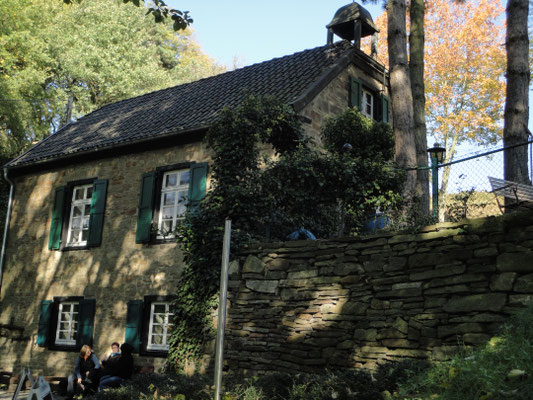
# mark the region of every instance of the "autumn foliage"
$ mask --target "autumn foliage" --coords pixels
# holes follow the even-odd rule
[[[504,10],[500,3],[492,0],[474,0],[462,3],[458,3],[447,0],[431,0],[426,3],[425,38],[426,42],[425,51],[426,114],[428,134],[447,148],[448,159],[452,157],[458,144],[464,141],[470,141],[482,144],[492,143],[502,136],[503,110],[505,95],[505,41]],[[379,51],[378,60],[387,66],[386,15],[383,14],[375,21],[380,30]]]

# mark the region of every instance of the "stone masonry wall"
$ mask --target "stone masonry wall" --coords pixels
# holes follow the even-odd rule
[[[197,142],[154,149],[148,143],[145,151],[92,161],[74,160],[71,165],[50,169],[40,169],[14,179],[15,192],[6,252],[6,259],[0,290],[0,371],[19,371],[22,367],[31,366],[34,373],[49,375],[67,374],[71,371],[75,353],[41,348],[36,343],[40,304],[43,299],[51,300],[56,296],[81,296],[97,299],[94,330],[94,347],[97,355],[102,356],[109,350],[109,344],[114,341],[122,342],[124,338],[127,302],[148,295],[173,295],[182,269],[182,255],[176,243],[139,245],[134,242],[142,173],[167,165],[191,161],[200,162],[209,160],[209,155],[204,146]],[[67,251],[48,251],[48,242],[55,188],[68,182],[95,177],[109,180],[104,221],[102,245],[91,249]],[[300,113],[311,121],[303,125],[306,134],[320,142],[319,133],[325,118],[343,111],[348,106],[349,77],[354,75],[378,91],[381,87],[379,82],[365,75],[360,68],[350,65],[325,87]],[[162,366],[163,358],[142,357],[135,362]],[[203,365],[210,363],[207,356]]]
[[[37,347],[36,342],[40,304],[43,299],[51,300],[56,296],[82,296],[96,300],[94,332],[94,348],[97,355],[102,358],[109,350],[110,342],[124,342],[127,305],[128,300],[142,300],[145,295],[170,295],[174,293],[182,268],[182,255],[177,243],[149,244],[135,244],[135,237],[138,205],[142,174],[161,166],[191,161],[201,162],[208,159],[207,150],[197,142],[178,146],[93,161],[26,175],[15,178],[15,193],[0,296],[0,370],[19,372],[22,367],[30,366],[33,372],[48,375],[58,375],[71,373],[76,353]],[[96,248],[65,251],[49,251],[48,244],[55,188],[69,182],[94,177],[108,180],[102,244]],[[135,359],[137,363],[161,366],[165,358],[142,357]]]
[[[430,226],[415,234],[384,235],[323,241],[301,241],[251,246],[232,264],[228,293],[229,308],[226,335],[227,344],[225,356],[229,369],[258,373],[270,371],[315,371],[325,368],[360,367],[373,368],[377,364],[406,357],[444,359],[462,347],[485,342],[511,314],[520,308],[533,297],[533,214],[529,213]]]
[[[370,88],[378,94],[384,89],[384,94],[388,95],[388,88],[383,86],[381,82],[369,76],[352,64],[347,67],[339,76],[330,82],[322,91],[319,96],[317,96],[302,110],[300,114],[308,118],[311,122],[303,125],[307,135],[313,139],[318,147],[322,147],[321,130],[324,123],[328,117],[340,114],[349,106],[350,77],[354,77],[362,81],[366,87]]]

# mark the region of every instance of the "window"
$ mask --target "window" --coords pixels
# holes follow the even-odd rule
[[[131,345],[135,351],[143,355],[166,357],[169,349],[169,338],[172,322],[171,302],[176,296],[145,296],[143,300],[133,300],[128,302],[127,309],[127,316],[125,338],[125,342]]]
[[[89,225],[91,202],[93,187],[90,185],[77,186],[73,188],[72,200],[67,235],[67,246],[85,246],[87,243],[89,229]]]
[[[374,100],[373,96],[368,90],[364,89],[362,91],[362,98],[361,113],[369,118],[373,119],[374,117]]]
[[[169,302],[152,302],[150,310],[149,330],[148,337],[147,350],[161,350],[168,351],[169,347],[168,342],[169,326],[173,325],[168,321],[173,314],[169,311]]]
[[[383,93],[381,89],[373,88],[372,85],[363,83],[361,80],[351,77],[350,82],[349,107],[357,107],[363,115],[376,121],[387,123],[389,123],[389,98]]]
[[[207,163],[184,163],[176,165],[160,167],[155,170],[142,175],[141,189],[137,222],[136,243],[165,242],[174,242],[174,233],[179,221],[183,219],[187,210],[194,210],[196,205],[205,197],[207,172]]]
[[[59,305],[56,331],[55,344],[62,345],[75,345],[76,343],[78,314],[79,302],[61,302]]]
[[[52,300],[42,300],[39,318],[39,324],[37,336],[37,345],[41,347],[47,347],[54,350],[65,350],[72,351],[79,350],[83,344],[93,345],[93,332],[95,309],[95,300],[81,297],[56,297]]]
[[[157,239],[172,238],[177,225],[177,221],[183,219],[186,209],[186,201],[188,194],[190,173],[189,169],[164,172],[162,179],[161,196],[159,208],[159,216],[157,226]]]
[[[108,181],[104,179],[91,179],[72,183],[56,188],[49,239],[49,250],[76,249],[91,247],[101,245],[107,188]]]

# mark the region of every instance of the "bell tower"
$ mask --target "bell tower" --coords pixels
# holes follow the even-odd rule
[[[335,14],[332,20],[326,27],[328,31],[327,44],[332,45],[334,35],[346,40],[352,42],[355,47],[360,48],[361,38],[372,35],[372,53],[377,52],[377,34],[379,31],[375,25],[369,12],[360,5],[354,2],[338,9]]]

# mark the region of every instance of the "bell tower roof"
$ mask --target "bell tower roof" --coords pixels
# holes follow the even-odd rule
[[[331,22],[326,27],[331,34],[331,32],[343,39],[351,41],[358,41],[362,37],[369,36],[380,31],[378,29],[374,24],[370,13],[360,5],[356,3],[352,3],[338,9],[335,14]],[[360,36],[357,38],[359,29],[356,29],[356,25],[360,25]]]

